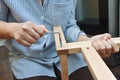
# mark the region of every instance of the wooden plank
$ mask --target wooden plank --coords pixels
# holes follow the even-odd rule
[[[63,80],[69,80],[68,75],[68,68],[67,59],[67,55],[60,55],[60,61],[61,67],[61,71],[62,75],[61,73],[62,79]]]
[[[107,66],[98,54],[95,49],[91,46],[89,47],[82,47],[81,50],[85,60],[88,65],[88,67],[94,79],[95,80],[117,80]]]
[[[81,52],[81,47],[84,47],[91,46],[91,41],[80,41],[82,42],[77,42],[67,43],[67,48],[65,47],[60,47],[56,50],[61,51],[61,50],[64,51],[68,50],[68,54],[72,54],[76,53]],[[112,41],[116,44],[117,44],[117,45],[120,49],[120,38],[118,37],[114,38],[111,38]],[[65,54],[67,53],[62,53]]]
[[[86,47],[91,46],[91,41],[83,41],[81,42],[77,42],[67,43],[68,47],[68,50],[69,54],[73,54],[76,53],[81,52],[81,47]]]
[[[62,32],[62,28],[60,26],[56,26],[53,29],[54,32],[59,32],[60,33],[60,36],[58,34],[54,34],[54,37],[55,37],[56,47],[58,49],[64,47],[65,48],[67,45],[66,45],[67,44],[64,36],[64,33]],[[62,44],[62,47],[60,46]],[[62,39],[60,40],[60,38]],[[61,42],[60,42],[61,41]]]
[[[67,55],[60,55],[65,53],[68,54],[68,50],[67,50],[67,43],[66,43],[66,40],[65,40],[64,33],[62,32],[62,28],[60,26],[57,26],[53,28],[54,32],[59,32],[60,33],[60,36],[58,34],[54,34],[55,42],[56,44],[57,53],[60,54],[59,56],[60,56],[60,65],[61,65],[61,76],[62,76],[62,80],[69,80],[69,78],[68,78],[68,64],[67,64]],[[64,48],[60,51],[58,50],[59,48]],[[64,51],[63,49],[65,49]],[[60,42],[60,41],[62,41]],[[62,46],[61,45],[62,44]],[[60,39],[61,39],[61,40]]]

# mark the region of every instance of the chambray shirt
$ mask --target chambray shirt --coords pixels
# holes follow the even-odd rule
[[[41,2],[41,0],[0,0],[0,20],[8,22],[12,22],[23,23],[21,22],[31,21],[36,24],[42,24],[50,31],[54,30],[53,29],[53,26],[61,25],[62,27],[62,29],[66,38],[67,42],[73,42],[77,41],[78,36],[83,35],[85,35],[85,33],[81,31],[77,25],[76,26],[76,21],[74,16],[75,6],[76,0],[44,0],[44,3],[42,7]],[[36,43],[32,44],[30,47],[26,47],[18,43],[17,43],[15,39],[7,40],[6,41],[6,46],[9,48],[10,52],[9,54],[10,56],[9,60],[10,59],[12,71],[16,78],[21,79],[36,76],[49,76],[56,77],[53,66],[56,66],[60,71],[60,63],[59,58],[57,55],[55,45],[54,38],[52,34],[45,34],[43,37],[38,39]],[[68,66],[69,71],[69,75],[70,74],[79,68],[86,66],[86,65],[81,54],[76,54],[72,55],[68,55],[68,62],[69,68]],[[23,54],[32,57],[20,57],[21,54]]]

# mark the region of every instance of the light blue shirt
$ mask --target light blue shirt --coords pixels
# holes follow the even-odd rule
[[[41,0],[0,0],[0,20],[8,22],[16,22],[20,23],[28,21],[31,21],[38,25],[41,24],[45,25],[46,28],[50,31],[54,30],[53,29],[53,26],[61,25],[62,27],[62,29],[66,38],[67,42],[73,42],[77,41],[78,36],[83,35],[85,35],[85,33],[81,31],[77,25],[76,24],[75,15],[74,15],[76,0],[44,0],[44,3],[42,7],[41,2]],[[45,34],[42,38],[38,39],[36,43],[31,45],[30,47],[26,47],[17,43],[15,39],[9,40],[6,41],[6,46],[9,48],[10,52],[10,57],[11,67],[14,75],[19,79],[36,76],[49,76],[56,77],[53,66],[54,65],[59,69],[60,69],[60,65],[59,58],[57,55],[55,45],[54,38],[52,34]],[[70,55],[68,56],[69,74],[81,67],[86,66],[86,65],[81,54],[73,54],[75,55]],[[33,58],[24,57],[20,57],[21,54],[24,54],[28,56],[35,57]]]

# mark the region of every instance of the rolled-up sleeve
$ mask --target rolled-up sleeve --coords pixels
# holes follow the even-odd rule
[[[9,10],[5,3],[4,4],[4,0],[0,0],[0,20],[3,21],[7,21],[8,16],[8,12]]]
[[[70,14],[69,19],[67,27],[65,32],[65,36],[67,40],[67,42],[73,42],[77,41],[78,37],[81,35],[87,35],[81,30],[79,30],[81,29],[77,26],[75,18],[75,12],[76,2],[75,1],[77,0],[73,0],[73,6],[71,10],[71,16]]]

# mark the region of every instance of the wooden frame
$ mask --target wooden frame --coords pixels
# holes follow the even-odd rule
[[[56,45],[56,49],[59,56],[60,56],[61,72],[62,80],[69,80],[68,73],[67,55],[69,54],[73,54],[78,52],[82,52],[83,55],[85,60],[92,75],[94,79],[95,80],[117,80],[107,66],[99,55],[96,51],[91,45],[91,41],[84,41],[80,42],[66,43],[66,42],[63,32],[62,33],[62,28],[59,26],[55,26],[53,30],[56,32],[59,32],[61,37],[62,47],[61,46],[59,38],[59,35],[58,34],[54,34],[55,41]],[[112,39],[120,48],[120,38],[112,38]]]

